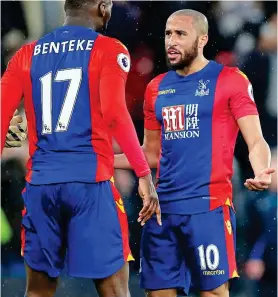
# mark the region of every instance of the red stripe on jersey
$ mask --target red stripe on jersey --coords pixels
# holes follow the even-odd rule
[[[124,260],[125,262],[132,259],[131,252],[129,245],[129,237],[128,222],[122,198],[121,198],[120,194],[112,182],[111,181],[111,186],[114,200],[116,205],[119,222],[121,230],[122,242]]]
[[[226,203],[232,204],[232,186],[231,181],[234,150],[235,143],[238,131],[238,126],[230,110],[226,100],[228,101],[226,85],[227,78],[224,77],[228,74],[229,68],[224,67],[219,76],[217,81],[214,99],[214,102],[212,118],[212,156],[210,184],[209,188],[210,192],[210,210],[212,210]]]
[[[100,51],[97,50],[97,47],[103,46],[102,37],[103,36],[99,36],[94,43],[94,47],[91,53],[88,71],[89,82],[90,102],[91,115],[92,133],[92,139],[91,141],[93,149],[97,156],[97,163],[96,182],[105,180],[109,180],[114,174],[113,163],[114,154],[112,146],[112,136],[108,134],[107,129],[104,122],[102,117],[100,101],[99,92],[99,86],[101,69],[100,68],[102,62],[100,56]]]
[[[24,252],[26,240],[26,235],[25,231],[26,232],[24,227],[25,226],[21,225],[21,256],[24,256]],[[22,211],[22,219],[25,216],[27,211],[26,212],[26,208],[25,207]]]
[[[32,157],[37,149],[37,145],[38,137],[37,139],[36,121],[35,110],[34,109],[32,93],[32,88],[31,73],[32,57],[34,49],[36,42],[34,42],[26,46],[26,52],[25,56],[22,60],[22,69],[24,73],[23,77],[24,79],[24,104],[27,121],[28,131],[29,153],[30,158],[27,163],[27,171],[26,180],[30,183],[32,176]]]
[[[156,117],[155,106],[156,101],[158,96],[159,88],[161,82],[166,75],[168,73],[163,73],[153,79],[148,85],[145,93],[144,112],[144,123],[145,129],[150,130],[156,130],[160,129],[161,133],[160,134],[160,143],[162,143],[162,134],[161,125],[158,121]],[[160,153],[157,166],[157,169],[156,176],[159,180],[160,170],[161,150],[160,149]],[[158,182],[157,185],[158,187]]]
[[[160,174],[160,162],[162,154],[162,148],[160,148],[160,152],[157,166],[157,170],[156,175],[158,181]],[[160,136],[160,143],[162,143],[162,131],[161,129]],[[157,181],[157,185],[158,187],[158,183]]]
[[[157,130],[161,129],[161,125],[158,121],[156,117],[155,109],[155,105],[158,95],[160,83],[167,73],[164,73],[154,78],[148,85],[145,92],[144,107],[144,125],[145,129],[152,130]]]
[[[236,260],[235,255],[235,244],[233,232],[231,223],[230,212],[230,207],[226,205],[224,205],[223,207],[222,205],[224,221],[225,238],[227,255],[229,271],[229,278],[238,277],[237,270]]]

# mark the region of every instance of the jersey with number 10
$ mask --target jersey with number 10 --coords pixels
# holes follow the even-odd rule
[[[24,103],[28,125],[28,133],[30,153],[30,158],[27,165],[27,181],[33,184],[46,184],[64,182],[97,182],[111,179],[113,175],[113,160],[112,139],[102,113],[99,90],[101,78],[112,72],[118,72],[126,80],[130,65],[128,51],[119,41],[103,36],[88,28],[76,26],[63,26],[33,43],[24,46],[15,56],[8,67],[7,74],[11,71],[17,72],[23,84]],[[113,106],[113,98],[110,98],[111,110]],[[113,88],[113,85],[107,85],[107,88]]]
[[[161,130],[161,157],[159,163],[157,191],[159,195],[161,208],[164,213],[183,214],[192,214],[205,212],[226,204],[232,205],[232,185],[231,181],[232,173],[233,156],[236,139],[239,130],[237,120],[243,117],[258,114],[252,93],[252,87],[247,77],[237,68],[230,68],[211,61],[201,70],[187,76],[180,76],[174,71],[162,74],[152,80],[148,86],[146,91],[144,111],[145,115],[145,128],[149,130]]]

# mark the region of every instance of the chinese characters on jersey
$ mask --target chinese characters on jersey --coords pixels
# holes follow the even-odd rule
[[[199,123],[200,119],[198,117],[198,104],[189,104],[185,105],[179,105],[175,106],[163,107],[162,112],[164,126],[165,136],[165,140],[170,140],[184,138],[194,138],[199,137]]]

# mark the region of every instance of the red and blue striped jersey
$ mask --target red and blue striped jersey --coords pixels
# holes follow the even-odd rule
[[[57,29],[33,43],[23,46],[15,55],[9,64],[6,72],[1,80],[2,90],[2,147],[11,117],[23,95],[28,127],[28,131],[30,158],[27,164],[27,181],[33,184],[44,184],[66,182],[97,182],[111,179],[114,173],[113,165],[114,157],[112,146],[112,136],[127,137],[118,142],[123,144],[127,143],[126,139],[134,139],[133,144],[139,153],[130,157],[133,161],[133,168],[137,166],[137,176],[145,175],[150,171],[141,151],[139,143],[126,106],[124,89],[130,66],[130,58],[126,47],[117,40],[103,36],[88,28],[79,26],[65,26]],[[121,122],[121,131],[116,130]],[[134,153],[134,148],[129,148]]]
[[[241,117],[258,114],[252,92],[252,86],[246,76],[237,68],[225,67],[211,60],[202,70],[187,76],[180,76],[174,71],[162,74],[153,79],[149,84],[146,91],[144,109],[146,130],[161,130],[161,155],[158,167],[158,184],[157,191],[159,195],[162,213],[191,214],[205,212],[216,208],[226,203],[232,205],[232,185],[231,180],[233,171],[232,167],[235,144],[239,129],[236,121]]]

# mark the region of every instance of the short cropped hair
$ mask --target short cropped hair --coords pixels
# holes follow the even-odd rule
[[[83,8],[86,4],[93,3],[96,1],[94,0],[66,0],[65,3],[64,8],[65,10],[72,9],[79,9]]]
[[[208,23],[207,19],[205,15],[195,10],[189,9],[182,9],[184,10],[179,10],[173,13],[170,17],[173,16],[179,16],[177,15],[185,16],[189,16],[193,18],[193,23],[195,28],[198,33],[203,34],[208,34]]]

